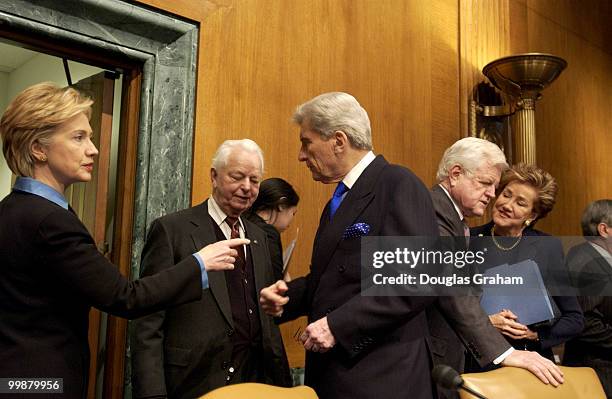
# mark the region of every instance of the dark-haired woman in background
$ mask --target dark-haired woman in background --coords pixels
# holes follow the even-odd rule
[[[269,248],[272,260],[272,264],[276,279],[277,280],[283,279],[283,251],[280,234],[288,228],[292,221],[297,210],[297,206],[299,202],[299,196],[290,184],[286,181],[280,178],[269,178],[261,182],[258,197],[250,209],[246,214],[247,219],[256,224],[265,231],[268,237]]]
[[[487,256],[492,265],[507,263],[514,264],[527,259],[533,259],[537,264],[546,282],[562,271],[563,253],[561,242],[540,231],[533,228],[536,221],[546,216],[552,209],[556,201],[557,183],[550,174],[534,165],[517,164],[502,175],[492,213],[492,221],[485,225],[471,229],[471,236],[491,237],[485,240],[473,239],[475,247],[487,241]],[[523,325],[510,308],[488,316],[492,323],[507,339],[515,348],[536,351],[553,361],[552,347],[562,343],[579,334],[583,327],[583,316],[579,305],[575,296],[556,296],[551,296],[561,315],[550,323],[532,326]],[[538,236],[549,236],[537,240]]]

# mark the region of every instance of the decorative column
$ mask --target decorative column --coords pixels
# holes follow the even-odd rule
[[[515,113],[511,120],[512,139],[513,145],[512,163],[522,162],[536,164],[535,102],[542,97],[541,92],[556,79],[567,66],[567,62],[561,58],[550,54],[534,53],[524,53],[501,58],[487,64],[483,69],[483,74],[488,77],[491,83],[504,93],[511,97],[515,105]]]
[[[536,99],[532,98],[526,98],[519,101],[521,106],[513,116],[511,122],[513,137],[513,163],[521,163],[536,164],[536,145],[535,122],[535,103]]]

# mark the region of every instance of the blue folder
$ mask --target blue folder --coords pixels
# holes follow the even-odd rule
[[[536,262],[531,259],[514,264],[503,264],[489,269],[482,274],[488,277],[523,277],[523,285],[482,285],[481,305],[487,314],[491,315],[499,312],[503,309],[511,310],[518,318],[518,322],[525,325],[529,325],[550,320],[555,317],[555,313],[538,267]]]

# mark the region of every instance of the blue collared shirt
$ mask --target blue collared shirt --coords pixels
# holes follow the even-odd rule
[[[69,209],[69,204],[65,197],[60,193],[51,187],[31,177],[18,177],[13,187],[13,191],[20,191],[36,195],[44,198],[54,203],[67,210]],[[205,289],[209,287],[208,277],[203,260],[197,252],[194,255],[200,266],[202,279],[202,288]]]
[[[202,289],[206,289],[209,288],[209,284],[208,277],[204,262],[200,255],[196,251],[193,255],[199,263],[201,271]]]
[[[20,191],[36,195],[44,198],[54,203],[67,210],[69,209],[68,202],[63,195],[51,187],[31,177],[18,177],[13,188],[14,191]]]

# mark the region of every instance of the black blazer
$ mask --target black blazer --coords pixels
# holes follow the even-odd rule
[[[64,398],[85,398],[89,363],[88,330],[88,315],[91,306],[117,316],[132,318],[159,310],[168,305],[183,303],[201,297],[201,274],[197,261],[192,257],[169,264],[164,273],[136,281],[129,281],[118,272],[117,268],[99,253],[91,236],[75,214],[39,196],[21,192],[12,192],[0,204],[0,345],[0,377],[61,377],[64,381]]]
[[[132,361],[132,377],[134,397],[166,396],[174,398],[197,397],[211,390],[226,385],[226,373],[232,354],[233,321],[225,273],[208,273],[210,289],[203,290],[201,300],[153,314],[137,320],[133,324],[131,339]],[[197,206],[158,218],[152,223],[142,255],[141,270],[142,276],[157,273],[165,268],[167,262],[174,262],[189,256],[197,249],[217,241],[213,222],[208,213],[208,205],[206,201]],[[277,385],[290,385],[288,365],[279,329],[272,319],[259,309],[261,324],[265,371],[264,382]],[[250,247],[254,269],[256,292],[274,282],[265,232],[243,218],[247,238],[251,239]]]
[[[564,256],[561,242],[545,233],[532,228],[525,228],[522,233],[523,237],[531,237],[521,241],[518,246],[511,251],[498,251],[495,246],[490,244],[490,239],[473,239],[474,247],[489,242],[487,256],[492,261],[489,265],[500,264],[506,262],[511,264],[528,259],[533,259],[537,264],[544,279],[545,283],[558,279],[557,275],[564,265]],[[535,327],[539,337],[538,342],[524,340],[518,341],[507,338],[510,344],[519,349],[535,350],[543,356],[553,359],[552,347],[561,344],[578,335],[582,331],[584,324],[583,314],[575,296],[561,296],[553,295],[552,298],[560,313],[558,317],[550,324],[539,325]],[[490,237],[493,221],[470,230],[472,237]],[[535,237],[546,237],[540,240]],[[554,288],[546,286],[550,290]]]
[[[329,219],[329,203],[324,209],[314,242],[310,275],[290,281],[288,295],[290,299],[284,310],[284,318],[288,320],[306,314],[310,323],[327,316],[330,328],[337,342],[336,346],[326,353],[307,352],[305,383],[315,389],[320,399],[365,398],[432,398],[429,352],[426,339],[428,335],[424,309],[435,297],[369,297],[361,295],[360,237],[343,239],[343,234],[347,228],[357,222],[366,223],[370,226],[369,236],[412,235],[437,236],[437,228],[428,191],[417,177],[405,168],[390,164],[379,155],[365,170],[347,194],[331,221]]]
[[[460,372],[464,369],[465,358],[464,353],[467,348],[472,356],[478,363],[480,367],[485,367],[510,348],[509,344],[499,332],[491,324],[488,317],[480,306],[480,302],[477,296],[452,296],[439,298],[436,306],[428,307],[427,314],[431,337],[431,345],[434,365],[442,364],[449,365]],[[457,240],[445,240],[442,244],[453,245],[455,250],[465,250],[467,246],[464,234],[463,223],[450,199],[439,185],[435,185],[431,191],[431,195],[437,219],[440,235],[457,237]],[[456,391],[438,389],[439,398],[458,398]]]
[[[571,366],[587,366],[595,369],[603,385],[608,398],[612,398],[612,293],[610,289],[612,285],[612,266],[588,243],[584,243],[572,248],[568,253],[567,264],[570,272],[579,279],[583,277],[590,283],[596,280],[599,287],[590,284],[589,293],[595,294],[597,288],[605,289],[597,296],[582,296],[578,298],[579,302],[584,313],[585,327],[581,334],[565,344],[564,364]],[[578,280],[576,284],[580,287],[582,283]]]

